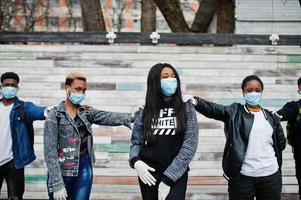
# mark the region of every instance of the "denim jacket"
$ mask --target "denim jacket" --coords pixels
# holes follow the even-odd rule
[[[67,112],[63,101],[58,105],[60,106],[55,107],[48,113],[44,128],[44,155],[49,174],[48,185],[50,192],[56,191],[64,187],[64,184],[62,176],[77,176],[78,174],[80,154],[80,135],[74,120],[72,118]],[[92,129],[92,124],[104,125],[111,126],[124,125],[131,128],[131,113],[121,113],[109,112],[97,110],[87,106],[79,106],[77,114],[79,118],[85,125],[89,133],[87,144],[91,162],[94,163],[95,159],[93,146]]]
[[[36,157],[34,153],[34,150],[31,144],[29,139],[27,130],[26,125],[22,121],[18,109],[20,106],[20,100],[16,97],[10,116],[10,123],[12,138],[13,148],[12,146],[13,156],[13,161],[16,169],[20,169],[31,163]],[[31,124],[36,120],[45,120],[44,113],[46,107],[37,106],[31,102],[24,102],[24,111],[27,119]],[[1,98],[0,102],[3,100]],[[0,145],[5,145],[4,143]]]

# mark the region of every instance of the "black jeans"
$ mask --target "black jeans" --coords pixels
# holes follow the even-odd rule
[[[186,190],[187,189],[188,173],[186,173],[172,185],[171,188],[170,192],[166,198],[166,200],[185,200]],[[159,174],[155,172],[151,172],[151,173],[157,181],[155,186],[150,186],[146,184],[145,184],[139,179],[139,183],[143,200],[158,200],[158,188],[160,181],[161,183],[162,174]]]
[[[11,199],[17,200],[21,200],[23,199],[24,189],[24,168],[20,169],[16,169],[14,165],[13,161],[11,161],[1,166],[0,167],[0,192],[2,187],[3,182],[4,178],[7,184],[8,194],[8,198]]]
[[[296,177],[298,182],[299,188],[299,199],[301,200],[301,160],[295,160],[295,165]]]
[[[277,172],[271,175],[263,177],[250,177],[242,175],[241,174],[238,180],[230,180],[228,183],[229,200],[254,200],[254,197],[256,197],[256,200],[281,200],[282,180],[281,174],[278,170]]]

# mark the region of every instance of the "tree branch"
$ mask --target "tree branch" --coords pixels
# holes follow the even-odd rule
[[[190,32],[190,29],[188,25],[185,20],[182,10],[179,0],[154,0],[162,13],[164,17],[172,32]]]
[[[192,32],[196,32],[203,33],[207,31],[208,27],[214,16],[218,8],[220,0],[202,0],[200,3],[199,7],[197,12],[193,23],[191,29]]]

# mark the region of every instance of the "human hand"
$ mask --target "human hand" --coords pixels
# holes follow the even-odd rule
[[[67,193],[65,188],[63,188],[57,191],[53,192],[53,196],[55,200],[67,200]]]
[[[170,191],[170,186],[166,185],[164,182],[160,182],[158,189],[158,200],[165,200],[168,195]]]
[[[197,101],[192,95],[186,94],[187,95],[183,95],[183,100],[184,102],[191,101],[192,105],[195,106],[196,106],[198,102]]]
[[[131,113],[131,120],[133,123],[135,119],[137,114],[141,111],[142,108],[143,110],[144,106],[139,105],[141,106],[136,106]]]
[[[156,179],[151,175],[149,171],[150,171],[154,172],[155,170],[156,169],[152,168],[142,161],[140,160],[138,160],[134,165],[134,167],[136,170],[138,174],[138,175],[144,184],[149,184],[147,185],[151,186],[156,184]]]

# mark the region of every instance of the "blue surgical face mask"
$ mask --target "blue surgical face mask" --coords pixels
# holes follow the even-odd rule
[[[68,93],[68,97],[71,102],[75,105],[80,105],[81,103],[85,98],[85,94],[81,93],[77,93],[73,92],[70,91],[70,96]]]
[[[18,88],[16,87],[2,87],[2,95],[4,98],[5,99],[12,99],[16,97],[18,90]]]
[[[161,90],[164,95],[168,97],[172,96],[176,91],[178,86],[178,83],[176,78],[163,78],[165,79],[161,79]]]
[[[251,105],[252,106],[260,105],[258,104],[261,102],[262,98],[262,93],[258,92],[252,92],[250,93],[245,93],[244,96],[245,99],[247,104]]]

